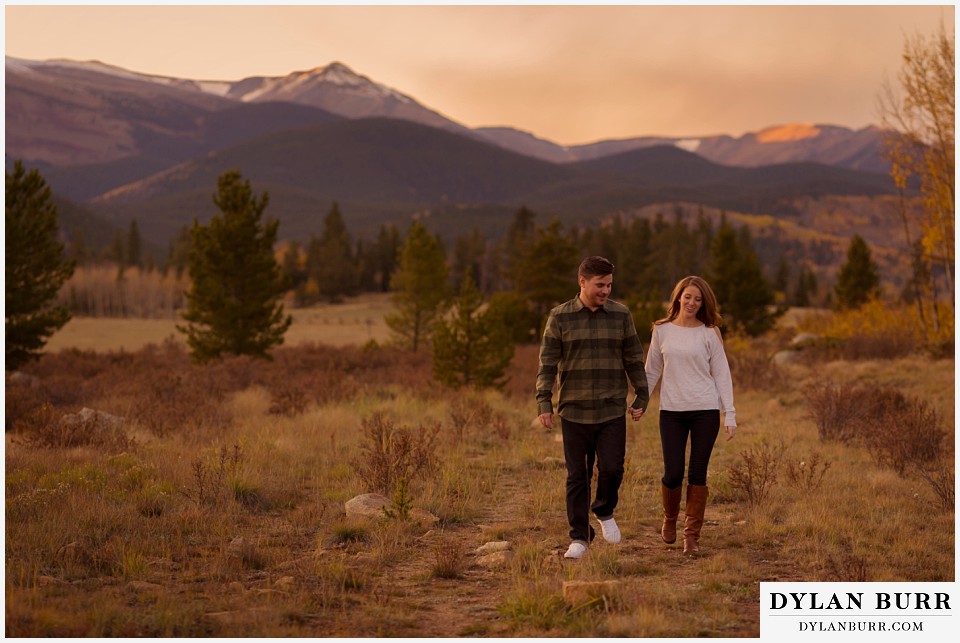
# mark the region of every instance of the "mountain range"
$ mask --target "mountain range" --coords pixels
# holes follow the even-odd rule
[[[211,215],[211,195],[219,173],[238,167],[258,191],[271,192],[270,214],[281,220],[281,237],[300,238],[319,232],[319,223],[335,199],[357,234],[370,234],[382,221],[408,219],[412,212],[428,216],[436,229],[455,230],[473,224],[495,233],[521,204],[568,221],[598,218],[619,210],[682,200],[751,212],[775,212],[795,198],[826,195],[878,195],[892,193],[881,151],[884,132],[871,126],[857,131],[830,125],[792,125],[773,127],[739,137],[715,136],[696,138],[640,137],[565,147],[510,127],[472,129],[338,63],[281,77],[249,77],[236,82],[200,81],[142,74],[97,62],[31,61],[6,57],[6,156],[39,168],[55,192],[121,227],[135,217],[144,236],[159,244],[172,237],[182,224]]]

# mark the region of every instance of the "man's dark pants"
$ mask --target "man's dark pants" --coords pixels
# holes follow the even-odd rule
[[[618,503],[618,492],[623,478],[626,441],[626,419],[624,415],[612,420],[597,424],[580,424],[561,418],[562,433],[567,472],[566,493],[566,508],[570,529],[570,539],[590,543],[594,532],[588,521],[591,510],[599,519],[611,518]],[[595,460],[598,470],[596,497],[592,504],[590,500],[590,486]]]

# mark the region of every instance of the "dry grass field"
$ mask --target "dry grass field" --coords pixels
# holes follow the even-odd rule
[[[286,310],[293,318],[293,323],[285,336],[285,345],[292,346],[309,342],[321,342],[330,346],[361,345],[371,340],[382,343],[389,339],[389,330],[383,321],[384,314],[391,309],[390,294],[367,293],[337,305],[318,305],[307,308],[293,308],[286,305]],[[183,343],[183,335],[176,330],[179,319],[89,317],[75,316],[59,332],[52,336],[46,347],[50,353],[69,348],[99,351],[119,350],[136,351],[151,343],[158,344],[170,338]]]
[[[6,386],[6,636],[399,636],[758,637],[761,581],[954,581],[954,527],[953,490],[954,362],[917,356],[886,360],[821,362],[811,358],[777,368],[769,363],[776,342],[729,342],[740,430],[733,442],[718,441],[712,458],[702,556],[690,557],[658,539],[660,454],[655,397],[648,418],[628,425],[627,467],[617,517],[625,538],[617,547],[596,541],[583,561],[561,559],[567,544],[560,434],[533,423],[536,346],[519,347],[504,392],[443,391],[431,380],[429,356],[364,345],[382,329],[380,318],[363,306],[302,314],[272,363],[233,357],[204,367],[193,365],[179,341],[148,340],[136,322],[109,327],[93,351],[67,349],[69,326],[56,339],[61,345]],[[929,439],[947,460],[886,450],[869,438],[889,416],[860,412],[848,422],[854,437],[829,437],[828,421],[867,390],[897,391],[907,402],[890,403],[884,414],[913,409],[926,414],[911,436]],[[344,503],[357,495],[382,490],[392,502],[376,519],[347,516]],[[86,407],[124,418],[122,426],[59,420]],[[564,598],[565,582],[614,580],[592,596]],[[337,316],[355,320],[353,342],[342,341]],[[505,553],[483,554],[477,549],[489,542],[507,542]],[[832,406],[823,402],[834,389],[852,394]],[[297,327],[315,329],[296,337]]]

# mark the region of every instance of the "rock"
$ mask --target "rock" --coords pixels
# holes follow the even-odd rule
[[[127,583],[127,588],[137,592],[160,591],[164,589],[161,585],[144,581],[133,580]]]
[[[621,585],[620,581],[609,580],[607,581],[567,581],[563,583],[562,589],[563,599],[566,604],[575,607],[579,607],[597,599],[611,599],[618,595]]]
[[[65,586],[69,584],[65,581],[54,577],[43,575],[36,577],[36,582],[37,586],[41,587],[60,586]]]
[[[772,358],[772,363],[778,366],[792,364],[798,362],[799,358],[799,352],[794,350],[783,350],[774,354]]]
[[[40,379],[35,376],[17,371],[9,375],[7,379],[8,385],[13,386],[21,386],[33,389],[39,388],[40,383]]]
[[[439,522],[439,518],[428,511],[419,508],[415,508],[410,511],[410,518],[414,521],[423,524],[434,524]]]
[[[254,550],[253,546],[241,536],[237,536],[229,544],[226,551],[226,557],[235,559],[246,560],[251,558]]]
[[[512,544],[508,541],[492,541],[486,543],[475,550],[478,555],[484,555],[509,550]]]
[[[566,464],[564,459],[556,457],[549,456],[542,459],[542,465],[546,468],[564,468]]]
[[[384,517],[384,508],[389,507],[391,503],[389,499],[382,495],[378,494],[369,493],[359,495],[347,501],[344,506],[347,517],[358,517],[378,519]]]
[[[287,590],[294,589],[297,583],[295,578],[292,576],[284,576],[276,580],[273,587],[283,590]]]
[[[68,414],[63,416],[60,421],[61,428],[69,431],[81,429],[99,433],[118,433],[123,431],[124,418],[85,407],[77,414]]]
[[[69,543],[58,550],[57,555],[58,559],[66,563],[76,562],[84,557],[86,553],[84,549],[79,542],[74,541]]]
[[[497,568],[507,566],[514,557],[513,552],[506,550],[486,554],[477,559],[476,563],[480,566],[486,568]]]
[[[359,495],[347,501],[344,506],[347,517],[365,518],[378,520],[385,517],[384,509],[389,509],[392,503],[388,498],[379,494],[368,493]],[[423,509],[413,508],[410,512],[410,519],[419,523],[433,524],[439,522],[438,517]]]
[[[818,339],[820,337],[818,335],[810,333],[800,333],[791,340],[790,343],[791,346],[796,346],[812,342]]]

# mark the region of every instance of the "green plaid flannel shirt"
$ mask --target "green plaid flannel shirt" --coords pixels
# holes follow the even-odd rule
[[[552,391],[555,382],[559,380],[557,413],[563,418],[578,423],[591,424],[605,422],[625,414],[628,377],[637,395],[632,405],[636,408],[646,408],[649,396],[644,368],[643,350],[629,308],[608,299],[601,308],[592,311],[577,297],[551,310],[544,332],[540,349],[537,391],[538,414],[553,412]]]

